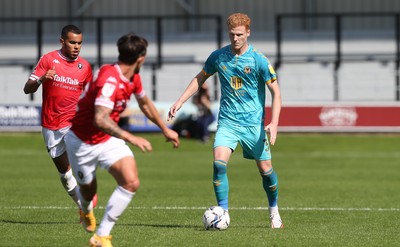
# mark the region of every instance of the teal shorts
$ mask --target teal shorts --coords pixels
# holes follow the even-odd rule
[[[247,159],[260,160],[269,160],[272,158],[270,148],[269,142],[266,134],[264,130],[264,126],[260,125],[261,126],[218,126],[215,137],[214,148],[221,146],[228,147],[234,151],[239,143],[243,149],[243,157]]]

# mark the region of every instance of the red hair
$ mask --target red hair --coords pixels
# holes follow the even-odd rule
[[[250,30],[251,20],[246,14],[240,13],[235,13],[231,15],[228,18],[226,23],[229,29],[231,29],[240,26],[245,26],[246,30]]]

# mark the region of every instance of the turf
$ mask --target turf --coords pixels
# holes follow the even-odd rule
[[[153,145],[153,153],[143,153],[132,147],[137,160],[141,182],[141,187],[128,208],[117,223],[112,232],[114,246],[284,246],[400,246],[400,161],[400,135],[336,134],[279,134],[277,144],[272,148],[274,168],[279,176],[280,210],[285,229],[273,230],[268,227],[267,200],[261,184],[261,179],[253,161],[243,159],[239,147],[229,161],[228,172],[230,183],[230,208],[231,224],[227,231],[215,232],[203,230],[201,218],[206,207],[216,204],[212,187],[212,143],[205,145],[195,141],[182,139],[181,147],[175,151],[159,134],[138,134],[149,139]],[[22,134],[0,133],[0,246],[87,246],[91,235],[83,231],[78,219],[78,210],[60,186],[56,170],[45,150],[40,133],[28,133]],[[98,169],[98,187],[99,205],[95,211],[96,217],[100,221],[109,196],[117,185],[106,171]]]

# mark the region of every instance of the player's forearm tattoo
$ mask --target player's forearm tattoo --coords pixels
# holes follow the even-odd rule
[[[99,129],[107,134],[111,135],[118,138],[122,138],[122,134],[123,130],[119,127],[117,123],[112,120],[109,116],[109,111],[107,108],[103,107],[95,107],[95,119],[96,125]]]

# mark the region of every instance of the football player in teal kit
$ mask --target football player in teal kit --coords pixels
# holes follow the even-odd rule
[[[228,200],[229,186],[227,174],[228,162],[238,143],[243,147],[243,158],[255,160],[262,178],[263,187],[266,192],[269,204],[270,222],[272,228],[284,228],[278,209],[278,180],[277,175],[273,169],[271,160],[270,143],[274,146],[277,135],[277,129],[281,107],[281,96],[275,72],[267,58],[247,41],[250,34],[251,19],[245,14],[235,13],[228,17],[227,22],[228,32],[231,44],[215,51],[206,60],[203,70],[193,79],[180,97],[170,109],[168,119],[170,120],[175,117],[177,112],[188,99],[195,94],[202,85],[209,77],[218,72],[220,82],[221,94],[218,122],[213,151],[214,157],[213,166],[214,170],[213,177],[214,189],[218,205],[228,211]],[[265,114],[266,86],[271,94],[272,102],[271,122],[265,125]],[[266,132],[270,134],[269,141]]]

